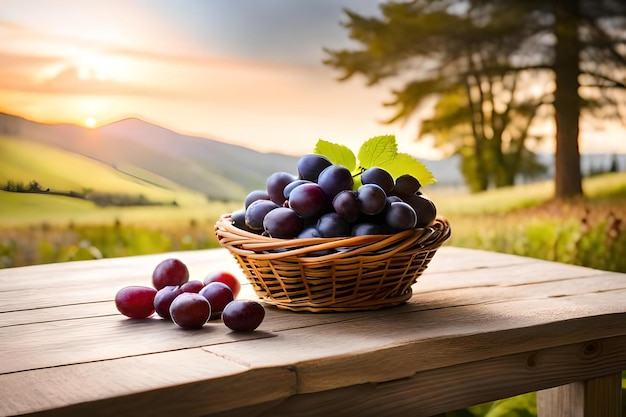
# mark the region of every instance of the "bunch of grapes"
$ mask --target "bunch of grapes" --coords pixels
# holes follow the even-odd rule
[[[191,329],[202,328],[209,320],[222,319],[223,323],[233,331],[254,331],[264,319],[265,311],[262,305],[254,300],[237,300],[241,287],[239,282],[235,276],[225,271],[213,271],[202,280],[189,280],[189,270],[183,262],[175,258],[169,258],[159,263],[153,271],[151,287],[136,285],[124,287],[116,293],[115,302],[118,311],[128,317],[142,319],[151,317],[155,312],[164,319],[173,322],[182,328]]]
[[[360,185],[356,187],[355,178],[348,168],[334,163],[321,154],[306,154],[299,159],[297,165],[297,175],[285,172],[275,172],[266,179],[266,189],[252,191],[246,196],[243,208],[232,213],[231,218],[235,226],[251,232],[275,238],[345,237],[378,234],[391,234],[428,225],[435,219],[437,211],[433,202],[421,193],[419,180],[408,174],[395,178],[386,170],[378,167],[371,167],[360,172]]]

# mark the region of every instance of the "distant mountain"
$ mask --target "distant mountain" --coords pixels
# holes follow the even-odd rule
[[[94,130],[68,124],[41,124],[18,117],[0,113],[0,134],[43,143],[83,155],[115,167],[119,170],[136,172],[136,168],[165,178],[185,188],[201,192],[211,198],[227,200],[240,199],[249,191],[256,188],[264,188],[267,176],[278,170],[294,172],[298,158],[293,156],[259,152],[246,148],[209,139],[185,135],[136,119],[125,119]]]
[[[295,172],[298,157],[274,153],[261,153],[248,148],[229,144],[206,138],[186,135],[134,118],[124,119],[96,129],[89,129],[69,124],[41,124],[19,117],[0,113],[0,134],[43,143],[83,155],[107,164],[131,175],[140,172],[150,173],[188,189],[200,192],[213,199],[231,200],[240,199],[252,189],[264,188],[266,178],[275,171]],[[422,160],[437,179],[437,183],[433,187],[464,187],[465,183],[460,168],[460,158],[456,155],[442,160]],[[618,170],[626,170],[626,154],[582,154],[581,159],[581,169],[584,176],[609,170],[613,158],[617,158]],[[539,154],[538,159],[548,167],[548,172],[542,177],[533,180],[544,180],[554,177],[554,158],[552,154]]]

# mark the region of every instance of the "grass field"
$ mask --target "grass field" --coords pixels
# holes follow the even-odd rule
[[[218,246],[213,230],[215,221],[220,215],[240,207],[240,203],[211,202],[204,199],[189,201],[179,206],[115,207],[98,207],[92,202],[68,197],[40,194],[0,192],[0,267],[6,267],[107,257],[129,256],[179,250],[205,249]]]
[[[12,227],[24,228],[44,223],[50,226],[64,227],[69,224],[78,225],[111,224],[118,222],[139,226],[158,225],[183,225],[191,220],[214,219],[221,213],[229,211],[234,207],[239,207],[239,203],[231,203],[216,201],[209,201],[201,196],[194,198],[189,195],[177,206],[98,207],[92,202],[84,200],[52,195],[24,193],[16,193],[0,191],[0,230]]]
[[[190,205],[204,200],[204,195],[183,189],[167,180],[133,167],[119,167],[115,168],[92,159],[56,148],[33,142],[0,136],[0,185],[10,181],[28,184],[32,181],[36,181],[44,188],[62,192],[72,191],[79,192],[90,190],[106,193],[118,193],[132,195],[142,195],[150,201],[168,203],[174,201],[181,205]],[[64,205],[72,204],[45,200],[54,208]],[[7,209],[0,207],[0,214],[6,213]],[[19,217],[11,216],[11,221],[19,221]],[[3,206],[7,197],[3,197],[0,202]],[[82,212],[80,203],[76,208]]]
[[[540,183],[490,191],[478,194],[463,194],[457,195],[447,192],[432,195],[441,211],[449,220],[452,226],[452,236],[448,244],[456,246],[482,249],[515,254],[614,271],[626,272],[626,173],[614,173],[589,178],[584,181],[585,198],[572,201],[552,201],[552,183]]]
[[[440,190],[434,189],[425,191],[437,204],[440,212],[450,216],[463,215],[461,216],[502,214],[526,208],[533,208],[552,200],[554,190],[553,181],[547,181],[491,190],[484,192],[473,194],[462,191],[446,189]],[[580,204],[604,202],[624,203],[626,199],[626,171],[595,176],[584,179],[583,186],[586,201],[577,201],[572,204]]]

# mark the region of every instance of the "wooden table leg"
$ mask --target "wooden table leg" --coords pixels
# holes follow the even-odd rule
[[[538,417],[621,417],[621,372],[610,375],[544,390],[537,392],[537,411]]]

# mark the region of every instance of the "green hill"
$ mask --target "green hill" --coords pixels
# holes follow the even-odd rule
[[[264,187],[267,176],[276,170],[295,171],[297,158],[293,156],[258,152],[250,149],[204,138],[185,135],[136,119],[125,119],[94,130],[67,124],[40,124],[18,117],[0,113],[0,135],[17,140],[37,143],[83,156],[110,166],[131,176],[137,176],[146,182],[167,183],[199,192],[211,199],[222,200],[241,200],[252,189]],[[22,157],[36,163],[31,152]],[[5,163],[9,156],[0,154],[0,163]]]
[[[5,185],[9,181],[26,184],[35,181],[44,189],[49,189],[53,192],[66,193],[70,192],[81,193],[90,192],[123,194],[133,196],[143,195],[150,202],[168,204],[175,201],[179,204],[190,204],[206,199],[202,194],[184,188],[164,178],[135,169],[125,172],[87,157],[75,153],[38,143],[0,135],[0,153],[2,162],[0,166],[0,185]]]
[[[204,194],[183,187],[155,174],[133,167],[120,170],[98,161],[72,152],[30,141],[0,136],[0,186],[4,188],[9,181],[26,186],[35,180],[42,189],[50,191],[42,193],[0,191],[0,226],[32,225],[44,222],[50,224],[86,223],[97,224],[111,224],[115,221],[131,222],[137,224],[187,222],[192,219],[214,218],[221,213],[229,210],[229,206],[222,203],[209,201]],[[152,206],[113,207],[100,207],[91,199],[73,198],[66,195],[56,195],[52,193],[67,194],[71,192],[84,197],[91,198],[91,194],[122,196],[133,201],[141,201]]]

